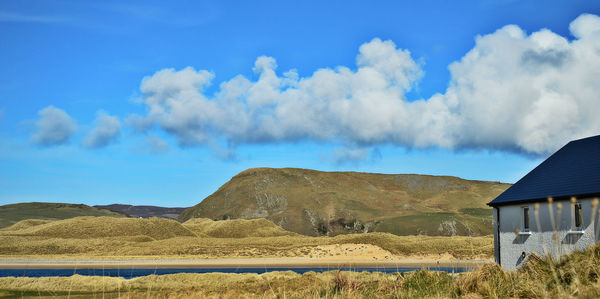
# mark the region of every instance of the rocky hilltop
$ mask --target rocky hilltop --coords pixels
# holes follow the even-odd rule
[[[326,172],[304,169],[285,168],[281,169],[255,168],[241,172],[196,206],[187,209],[178,217],[179,222],[193,218],[228,219],[243,219],[266,218],[287,230],[306,235],[330,235],[371,231],[388,232],[398,235],[486,235],[492,233],[492,212],[485,204],[508,188],[510,184],[495,182],[466,180],[455,177],[406,174],[395,175],[351,172]]]

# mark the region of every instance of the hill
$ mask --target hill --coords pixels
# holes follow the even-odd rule
[[[140,236],[145,236],[157,240],[167,239],[177,237],[196,237],[194,233],[177,222],[172,220],[157,218],[144,219],[136,218],[93,217],[87,216],[54,221],[31,223],[31,220],[25,220],[5,229],[2,234],[9,236],[32,236],[62,238],[89,239],[111,237]]]
[[[176,219],[186,208],[173,207],[145,206],[118,204],[112,204],[110,205],[95,205],[94,207],[100,208],[125,214],[136,218],[140,217],[144,218],[157,217],[171,219]]]
[[[205,235],[210,237],[223,238],[259,237],[293,236],[297,234],[285,230],[271,222],[263,218],[247,220],[243,219],[215,221],[205,218],[193,218],[183,223],[183,226],[189,229],[199,235]]]
[[[311,236],[375,231],[392,233],[398,235],[486,235],[492,233],[492,210],[485,204],[511,186],[504,183],[466,180],[455,177],[406,174],[395,175],[351,172],[326,172],[304,169],[285,168],[281,169],[257,168],[247,170],[235,176],[211,195],[195,206],[185,210],[177,220],[184,221],[194,218],[227,219],[243,219],[266,218],[286,230]]]
[[[0,206],[0,228],[9,226],[22,220],[29,219],[36,219],[51,220],[64,219],[82,216],[99,216],[122,217],[127,217],[124,214],[99,208],[89,206],[82,204],[48,203],[35,202],[27,203],[12,204]]]
[[[179,237],[239,238],[254,237],[298,236],[297,234],[283,229],[266,219],[236,220],[227,220],[215,221],[204,218],[194,218],[182,223],[172,220],[154,217],[146,219],[137,218],[96,217],[85,216],[61,220],[47,220],[29,219],[20,221],[10,226],[0,230],[0,236],[4,236],[62,238],[85,239],[123,237],[136,237],[140,240],[149,240],[143,236],[158,240]]]

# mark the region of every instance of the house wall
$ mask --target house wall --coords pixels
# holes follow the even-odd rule
[[[521,266],[526,257],[533,253],[542,256],[550,254],[556,257],[578,250],[583,250],[596,242],[594,226],[598,224],[598,215],[595,215],[595,225],[591,223],[592,216],[591,199],[580,199],[576,201],[582,205],[583,230],[577,234],[574,228],[573,205],[568,201],[556,201],[552,204],[540,201],[538,213],[534,209],[534,203],[499,206],[500,234],[495,233],[496,260],[500,259],[501,266],[509,271]],[[522,210],[523,206],[528,206],[530,213],[530,233],[523,232]],[[559,202],[562,204],[562,210],[559,214],[557,207]],[[550,214],[551,210],[554,217],[554,227]],[[557,241],[552,240],[556,231]],[[497,232],[496,219],[495,224],[495,232]],[[500,245],[498,254],[498,244]]]
[[[499,233],[497,224],[498,218],[498,208],[494,207],[496,208],[493,208],[493,216],[494,246],[494,252],[495,262],[499,264],[501,263],[499,253],[500,255],[499,237]]]

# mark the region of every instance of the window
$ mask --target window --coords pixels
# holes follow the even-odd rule
[[[584,234],[583,225],[582,211],[582,207],[581,203],[578,203],[575,198],[572,198],[571,203],[572,203],[571,208],[572,213],[571,224],[571,229],[567,232],[570,234]]]
[[[528,232],[530,231],[529,218],[529,207],[527,206],[523,207],[522,208],[522,212],[523,218],[522,227],[524,232]]]
[[[580,203],[576,203],[574,207],[574,219],[575,229],[580,230],[582,229],[582,225],[583,221],[582,220],[581,205]]]

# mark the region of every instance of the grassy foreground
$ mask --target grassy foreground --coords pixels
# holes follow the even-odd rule
[[[158,218],[143,219],[103,217],[79,217],[70,219],[54,221],[27,220],[22,221],[0,231],[0,256],[34,256],[38,258],[64,256],[72,257],[149,256],[163,257],[168,256],[203,258],[234,257],[292,257],[307,256],[315,246],[337,244],[373,244],[393,254],[405,256],[447,254],[457,258],[491,257],[493,252],[493,238],[489,236],[482,237],[408,236],[398,236],[387,233],[371,233],[340,235],[333,237],[308,237],[286,231],[265,219],[217,221],[206,219],[192,219],[184,223]]]
[[[526,298],[598,298],[600,294],[600,247],[596,246],[585,251],[566,256],[559,260],[532,258],[518,271],[506,272],[496,265],[487,265],[476,271],[457,275],[440,272],[420,271],[404,274],[360,273],[334,271],[323,273],[308,272],[302,275],[291,272],[275,272],[263,274],[179,274],[159,276],[153,275],[127,280],[121,278],[72,276],[68,277],[33,278],[0,278],[0,294],[17,297],[49,295],[54,296],[93,296],[139,298],[143,297],[162,298],[220,297],[299,298],[323,297],[332,298],[349,298],[358,297],[381,298],[505,298],[513,297]]]

